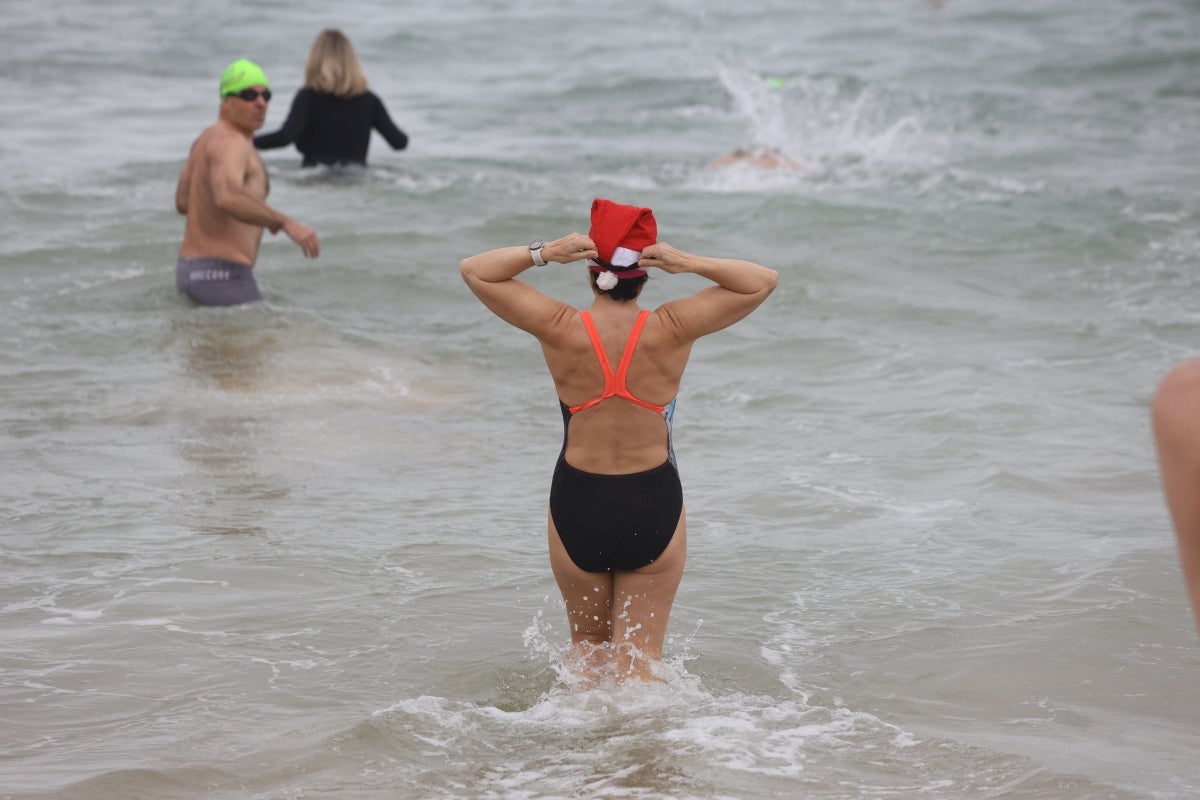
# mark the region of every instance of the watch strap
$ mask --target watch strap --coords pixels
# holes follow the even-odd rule
[[[543,259],[542,252],[545,245],[544,241],[537,239],[530,243],[529,248],[532,259],[534,264],[539,267],[545,266],[547,262]]]

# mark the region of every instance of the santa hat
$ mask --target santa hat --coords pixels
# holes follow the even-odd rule
[[[630,267],[638,262],[642,250],[657,241],[657,225],[651,209],[615,203],[609,200],[597,198],[593,202],[591,210],[591,226],[589,235],[595,244],[599,255],[599,260],[589,260],[589,268],[596,272],[611,271],[622,279],[639,277],[646,274],[644,270]]]

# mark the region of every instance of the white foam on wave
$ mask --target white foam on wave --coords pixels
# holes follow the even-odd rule
[[[610,797],[720,797],[752,785],[788,784],[802,778],[818,785],[828,783],[828,761],[841,761],[862,750],[872,750],[882,761],[919,743],[909,734],[865,712],[810,704],[805,698],[709,691],[696,676],[682,675],[659,683],[633,683],[579,692],[559,684],[528,708],[516,710],[428,695],[402,700],[372,715],[374,721],[399,738],[415,739],[439,757],[440,779],[451,785],[471,785],[477,797],[605,796]]]
[[[415,758],[432,763],[423,779],[448,788],[469,786],[475,797],[702,797],[743,796],[747,787],[758,787],[768,794],[803,780],[817,786],[837,785],[833,775],[864,751],[871,751],[877,761],[902,763],[907,757],[899,752],[920,744],[912,735],[864,711],[813,701],[794,676],[776,693],[757,693],[739,688],[715,690],[686,669],[687,643],[663,665],[660,682],[611,682],[583,689],[568,673],[566,654],[570,648],[551,639],[540,612],[525,633],[526,648],[544,658],[560,677],[534,700],[515,706],[430,695],[402,699],[371,714],[371,723],[405,747],[416,747]]]
[[[49,613],[56,615],[43,620],[43,624],[57,624],[64,625],[73,624],[80,621],[88,621],[97,619],[104,615],[104,611],[99,609],[75,609],[53,608],[43,608]]]

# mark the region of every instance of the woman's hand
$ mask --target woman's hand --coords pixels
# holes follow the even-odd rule
[[[551,242],[546,243],[542,251],[542,256],[545,261],[565,264],[584,259],[598,258],[598,252],[594,243],[588,236],[578,233],[571,233],[566,236]]]
[[[658,242],[643,249],[639,258],[639,266],[643,268],[652,267],[660,269],[671,274],[676,274],[686,271],[686,264],[687,254],[664,242]]]

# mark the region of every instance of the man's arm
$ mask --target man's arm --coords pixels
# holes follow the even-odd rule
[[[306,257],[314,258],[319,255],[319,239],[313,229],[277,211],[244,189],[245,177],[249,168],[249,159],[255,156],[252,143],[248,142],[210,144],[209,162],[211,187],[215,206],[242,222],[267,228],[273,235],[281,229],[300,246]]]
[[[266,228],[273,234],[281,229],[287,217],[247,191],[244,185],[249,166],[250,146],[228,140],[214,139],[209,144],[210,186],[214,204],[221,210],[240,221]]]
[[[196,142],[194,142],[184,166],[178,178],[175,199],[175,205],[178,213],[186,216],[188,212],[191,180],[193,167],[193,160],[192,155],[196,146]]]

